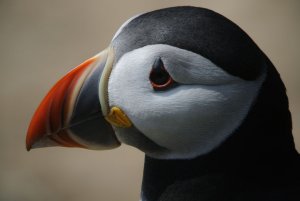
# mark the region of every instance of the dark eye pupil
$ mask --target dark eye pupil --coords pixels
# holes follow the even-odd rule
[[[150,81],[155,84],[158,85],[163,85],[167,83],[170,79],[170,77],[169,73],[165,70],[162,60],[159,58],[154,62],[152,70],[150,74]]]
[[[170,78],[169,74],[165,71],[163,72],[155,72],[151,73],[150,78],[150,80],[154,83],[158,85],[162,85],[168,82],[169,78]]]

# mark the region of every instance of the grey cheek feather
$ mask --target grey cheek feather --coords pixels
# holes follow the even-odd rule
[[[241,80],[240,78],[230,75],[222,69],[218,67],[212,62],[204,57],[198,54],[185,50],[177,48],[167,45],[153,45],[149,51],[158,52],[162,52],[160,55],[165,67],[175,81],[184,84],[190,84],[213,85],[229,84],[231,83],[240,82]],[[172,51],[169,50],[172,49]]]
[[[168,151],[170,151],[165,148],[158,145],[144,135],[138,130],[133,126],[134,127],[128,128],[120,128],[114,127],[115,132],[117,137],[119,141],[129,145],[134,146],[142,151],[149,153],[152,155],[156,155],[158,156],[162,154],[163,153],[168,153]]]
[[[216,147],[226,139],[241,123],[246,116],[250,108],[265,77],[264,72],[257,80],[251,81],[246,81],[227,73],[202,56],[188,51],[167,45],[158,44],[143,47],[127,53],[117,62],[111,74],[109,82],[109,100],[110,106],[118,106],[129,116],[137,130],[141,132],[147,138],[159,146],[166,148],[169,152],[154,153],[150,153],[144,150],[148,155],[158,158],[192,158],[210,151]],[[149,79],[149,74],[153,63],[157,57],[161,57],[169,74],[181,85],[173,89],[160,92],[155,92],[151,86]],[[123,134],[130,135],[130,131]],[[137,147],[138,141],[136,145],[130,144]]]

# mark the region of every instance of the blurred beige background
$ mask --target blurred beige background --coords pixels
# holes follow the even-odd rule
[[[124,21],[135,14],[164,7],[179,5],[192,5],[210,8],[226,16],[241,26],[257,43],[273,62],[280,72],[288,90],[290,101],[290,108],[293,116],[294,132],[298,150],[300,150],[300,63],[299,59],[300,43],[300,1],[294,0],[222,0],[199,0],[195,1],[163,0],[87,0],[83,1],[65,0],[0,0],[0,96],[1,100],[0,125],[0,201],[100,201],[138,201],[142,176],[143,155],[140,151],[124,145],[118,149],[100,152],[77,149],[56,148],[42,149],[26,152],[24,142],[28,124],[34,111],[44,95],[55,82],[60,77],[73,67],[106,47],[109,43],[114,33]]]

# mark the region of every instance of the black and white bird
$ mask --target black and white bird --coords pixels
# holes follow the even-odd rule
[[[285,87],[273,64],[245,32],[235,24],[223,16],[208,9],[192,7],[172,7],[146,13],[133,17],[123,24],[113,38],[108,48],[75,68],[60,80],[48,93],[36,111],[29,127],[26,142],[28,150],[38,147],[53,146],[80,147],[90,149],[108,149],[118,147],[122,142],[133,146],[146,153],[141,197],[141,201],[300,201],[300,159],[293,142],[291,116],[289,110]]]

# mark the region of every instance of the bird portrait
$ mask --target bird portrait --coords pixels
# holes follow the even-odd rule
[[[292,122],[285,85],[272,62],[247,33],[236,24],[224,16],[210,9],[188,6],[177,6],[151,11],[134,16],[125,22],[114,35],[110,43],[103,51],[80,64],[60,79],[49,91],[36,109],[29,126],[26,138],[26,150],[44,147],[58,146],[100,150],[114,149],[123,144],[133,146],[145,154],[143,177],[140,197],[141,201],[300,201],[300,157],[296,150],[292,132]]]

